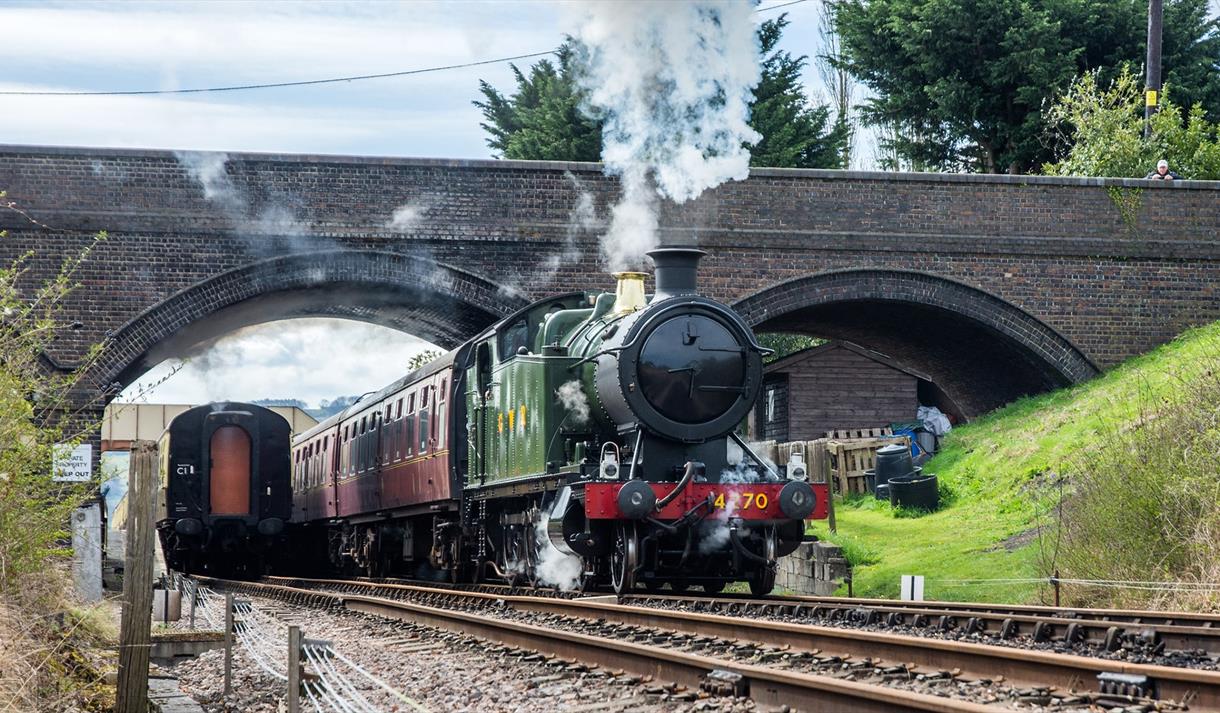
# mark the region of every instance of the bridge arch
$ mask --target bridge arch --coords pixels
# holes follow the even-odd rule
[[[337,317],[372,323],[404,331],[450,349],[490,324],[526,304],[526,298],[506,292],[483,277],[431,259],[377,250],[329,250],[272,257],[223,272],[183,289],[143,311],[109,336],[105,350],[90,371],[87,383],[114,394],[166,358],[183,356],[197,345],[246,326],[296,317]]]
[[[759,332],[793,332],[849,341],[877,351],[929,376],[965,417],[974,417],[1026,395],[1081,382],[1097,374],[1099,369],[1065,337],[1024,310],[992,294],[957,281],[922,272],[887,269],[845,269],[796,278],[763,289],[737,301],[733,307]]]

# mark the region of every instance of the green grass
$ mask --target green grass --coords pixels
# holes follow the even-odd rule
[[[836,502],[837,533],[830,534],[824,521],[810,531],[843,547],[854,568],[855,596],[897,597],[902,574],[923,574],[926,578],[926,599],[1034,602],[1049,595],[1046,585],[1003,583],[960,585],[948,580],[1034,578],[1048,575],[1040,567],[1040,549],[1054,547],[1053,534],[1041,539],[1030,531],[1053,521],[1052,512],[1060,493],[1061,473],[1071,457],[1095,441],[1099,433],[1133,423],[1162,398],[1184,387],[1176,375],[1220,355],[1220,323],[1188,331],[1176,340],[1121,365],[1087,383],[1019,401],[953,431],[942,441],[942,451],[924,466],[924,472],[939,475],[943,507],[938,512],[918,517],[892,512],[888,504],[859,496]],[[1029,542],[1011,549],[1002,543],[1024,532]]]

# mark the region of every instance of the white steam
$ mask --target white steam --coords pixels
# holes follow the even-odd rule
[[[243,189],[234,183],[227,170],[228,157],[225,153],[177,151],[173,153],[178,162],[201,187],[206,200],[216,206],[230,222],[240,237],[244,237],[252,249],[263,254],[271,254],[288,250],[317,249],[322,246],[316,238],[312,238],[307,224],[298,217],[298,212],[285,197],[272,194],[267,198],[255,204]]]
[[[590,408],[580,380],[572,380],[561,385],[556,391],[556,397],[567,413],[572,425],[579,426],[588,422],[590,414]]]
[[[409,202],[395,209],[384,227],[398,232],[407,233],[412,233],[422,225],[428,206],[419,203]]]
[[[536,574],[539,583],[565,591],[578,590],[583,572],[583,565],[580,558],[562,553],[551,543],[547,529],[547,519],[544,514],[536,525],[535,535],[540,543]]]
[[[604,122],[602,156],[607,172],[621,176],[622,197],[611,213],[611,225],[601,247],[612,271],[640,266],[644,252],[657,245],[657,195],[681,204],[728,180],[739,180],[748,176],[749,154],[744,144],[755,144],[761,137],[748,126],[749,104],[760,75],[758,43],[748,0],[691,0],[687,2],[658,2],[651,0],[594,0],[577,5],[584,12],[573,34],[582,49],[580,82],[588,94],[588,113]]]
[[[740,506],[741,495],[739,491],[726,494],[725,509],[715,515],[716,519],[705,519],[701,525],[701,537],[698,548],[699,554],[708,555],[726,549],[730,542],[730,521]],[[759,479],[757,472],[751,467],[743,463],[738,463],[735,468],[722,470],[719,483],[735,485],[757,483]]]

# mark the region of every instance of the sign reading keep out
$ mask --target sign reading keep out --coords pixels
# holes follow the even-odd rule
[[[90,480],[92,473],[92,444],[81,444],[74,447],[67,444],[55,445],[53,456],[53,480],[61,482],[82,482]]]

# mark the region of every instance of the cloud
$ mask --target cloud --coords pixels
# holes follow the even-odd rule
[[[460,155],[486,155],[478,136],[464,127],[478,125],[477,110],[462,108],[453,112],[408,110],[351,112],[341,108],[316,108],[306,112],[290,105],[237,103],[219,100],[199,100],[162,96],[109,96],[105,97],[3,97],[7,110],[0,113],[0,135],[9,143],[239,151],[332,152],[359,152],[372,141],[394,146],[401,138],[427,136],[433,146],[448,146]],[[62,88],[0,82],[0,91],[16,91]]]
[[[384,4],[375,14],[336,4],[197,2],[156,4],[138,3],[51,5],[3,8],[5,42],[0,45],[0,60],[7,66],[49,58],[59,66],[93,67],[102,64],[131,72],[154,68],[190,74],[206,70],[213,80],[240,79],[300,79],[317,77],[318,73],[340,75],[391,71],[411,67],[464,62],[490,51],[507,50],[512,55],[537,38],[537,31],[512,19],[512,13],[500,12],[497,17],[468,13],[464,23],[454,22],[453,6],[445,3]],[[468,27],[473,22],[492,30],[473,36]]]
[[[152,403],[202,403],[224,399],[297,398],[315,406],[320,400],[377,390],[405,374],[411,355],[437,347],[419,338],[384,327],[346,320],[312,318],[277,321],[242,329],[222,337],[145,396]],[[134,399],[144,385],[155,383],[170,373],[179,360],[168,360],[151,369],[119,396],[120,402]]]

